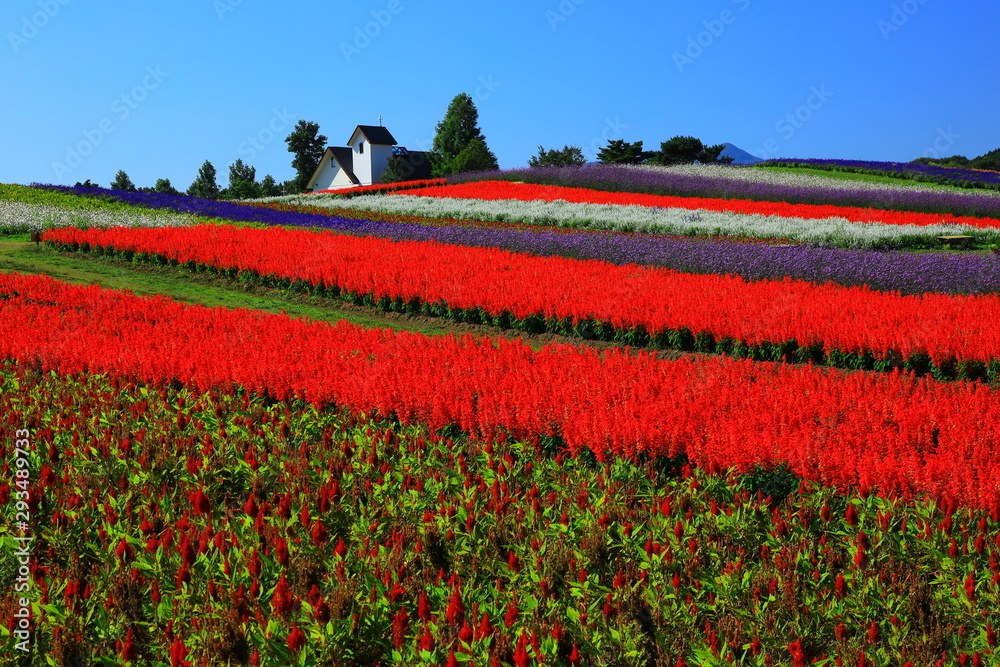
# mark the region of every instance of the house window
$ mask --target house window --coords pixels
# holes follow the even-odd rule
[[[360,142],[358,146],[358,150],[359,154],[363,154],[364,150],[364,143],[362,142]]]

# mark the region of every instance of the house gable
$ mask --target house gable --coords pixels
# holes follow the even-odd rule
[[[346,147],[328,147],[305,187],[307,191],[338,189],[360,185],[361,181],[354,172],[353,153],[351,149]]]
[[[417,174],[429,173],[429,163],[424,152],[407,152],[405,148],[397,147],[395,137],[383,126],[357,125],[345,147],[328,147],[307,184],[307,190],[313,191],[346,188],[358,185],[370,185],[378,182],[393,155],[400,155],[407,171]]]

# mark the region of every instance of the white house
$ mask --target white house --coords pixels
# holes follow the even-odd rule
[[[391,156],[400,158],[400,171],[409,180],[430,178],[430,165],[426,153],[419,151],[409,151],[404,147],[397,146],[395,139],[385,127],[377,126],[357,125],[345,147],[328,147],[306,186],[306,191],[330,190],[378,184]]]

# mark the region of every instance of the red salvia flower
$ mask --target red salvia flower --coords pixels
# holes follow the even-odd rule
[[[839,572],[835,580],[835,586],[834,590],[837,597],[842,598],[847,594],[847,585],[842,573],[841,575]]]
[[[570,664],[574,667],[579,667],[581,663],[581,657],[578,646],[574,641],[569,657]]]
[[[464,619],[465,607],[458,589],[456,588],[450,597],[446,613],[446,618],[449,624],[454,625],[458,625]]]
[[[858,514],[854,503],[848,503],[848,505],[845,514],[845,519],[848,524],[853,527],[857,525],[858,521]]]
[[[312,528],[311,535],[313,542],[318,546],[325,544],[327,536],[327,529],[317,517]]]
[[[520,635],[513,655],[515,667],[528,667],[530,659],[527,650],[528,636],[523,630]]]
[[[420,649],[426,651],[433,651],[435,643],[434,639],[429,630],[429,626],[425,622],[424,631],[419,641]]]
[[[425,591],[421,591],[418,601],[418,618],[423,621],[428,622],[431,618],[429,602]]]
[[[510,628],[516,621],[519,614],[519,610],[515,602],[509,602],[507,611],[504,618],[505,627]]]
[[[306,637],[304,632],[294,623],[293,627],[287,638],[287,644],[293,655],[297,655],[302,650],[306,644]]]
[[[196,515],[202,515],[209,514],[211,510],[211,507],[209,499],[203,488],[200,488],[192,493],[190,497],[191,503]]]
[[[393,617],[392,632],[393,630],[393,645],[398,650],[402,648],[404,639],[409,626],[409,618],[404,605]]]
[[[272,596],[271,605],[273,612],[284,619],[291,611],[293,604],[292,594],[284,572],[282,572],[278,583]]]
[[[136,660],[138,656],[138,650],[135,645],[132,627],[128,627],[126,637],[120,653],[122,659],[126,662],[132,662]]]

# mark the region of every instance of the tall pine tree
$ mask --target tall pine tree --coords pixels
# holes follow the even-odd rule
[[[229,167],[229,184],[225,193],[228,198],[233,199],[250,199],[260,197],[260,187],[256,182],[255,176],[256,172],[254,167],[246,164],[239,158],[235,163]]]
[[[216,180],[216,170],[210,161],[206,160],[200,169],[195,180],[187,190],[186,194],[193,196],[211,199],[217,199],[220,195],[220,190]]]
[[[434,176],[443,176],[465,171],[498,170],[497,158],[488,148],[484,137],[478,125],[478,112],[472,99],[467,93],[461,93],[452,100],[443,119],[437,126],[437,131],[430,156]]]
[[[116,175],[115,180],[110,184],[110,189],[115,190],[128,191],[133,192],[138,190],[124,170],[119,170]]]

